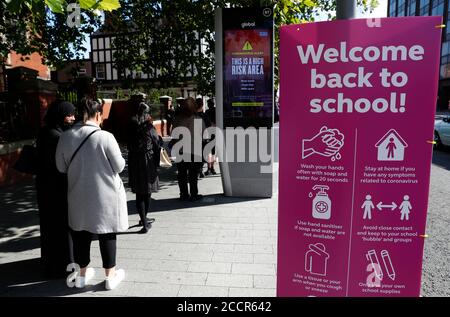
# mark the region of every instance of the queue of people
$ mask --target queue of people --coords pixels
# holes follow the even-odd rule
[[[149,106],[143,102],[139,103],[136,113],[129,123],[127,138],[128,162],[123,157],[118,143],[112,133],[102,130],[103,112],[103,104],[100,100],[84,99],[79,104],[79,120],[75,122],[76,107],[72,104],[64,101],[57,101],[51,104],[45,117],[45,124],[38,135],[37,146],[39,166],[36,179],[36,185],[41,234],[41,258],[45,276],[49,278],[62,278],[68,275],[68,264],[75,263],[80,267],[75,277],[75,287],[82,288],[94,277],[95,271],[89,267],[91,243],[94,238],[98,237],[105,276],[105,288],[109,290],[117,287],[125,277],[125,270],[116,266],[118,233],[129,230],[126,192],[120,174],[128,163],[129,183],[130,189],[136,196],[136,208],[140,218],[139,225],[143,228],[138,232],[146,234],[151,224],[147,216],[151,209],[150,205],[152,192],[157,191],[159,186],[158,168],[162,141],[152,123]],[[177,99],[179,106],[173,110],[173,128],[186,127],[193,135],[192,140],[203,137],[203,132],[206,127],[214,124],[210,118],[214,109],[213,104],[209,103],[209,112],[204,113],[200,102],[192,98]],[[203,198],[198,192],[198,174],[204,163],[202,157],[186,148],[185,153],[190,159],[176,162],[181,201],[197,201]],[[209,161],[213,153],[208,158],[208,172],[215,174],[213,163]],[[201,130],[194,130],[195,119],[201,121]],[[174,139],[172,144],[179,140]]]

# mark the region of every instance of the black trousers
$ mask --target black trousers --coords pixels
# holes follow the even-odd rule
[[[87,267],[90,262],[90,250],[91,244],[94,234],[86,231],[72,231],[73,247],[74,256],[74,260],[76,264],[83,268]],[[112,268],[116,266],[116,233],[109,233],[105,234],[97,234],[99,242],[101,255],[104,269],[108,269]]]
[[[198,195],[198,185],[197,187],[198,179],[198,171],[202,164],[203,163],[191,162],[182,162],[178,163],[177,162],[178,176],[177,175],[180,192],[180,197],[188,197],[190,192],[190,194],[193,197]],[[188,187],[188,182],[189,184],[189,190]]]

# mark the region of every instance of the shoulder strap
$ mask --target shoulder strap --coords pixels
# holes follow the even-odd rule
[[[69,166],[80,149],[89,138],[90,136],[96,132],[101,130],[102,129],[97,129],[93,131],[81,142],[81,143],[75,151],[72,156],[69,162]]]

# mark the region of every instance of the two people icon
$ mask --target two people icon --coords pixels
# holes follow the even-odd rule
[[[401,221],[405,220],[408,221],[409,219],[409,215],[412,209],[412,206],[409,199],[410,199],[408,195],[404,195],[403,200],[403,201],[398,208],[400,209],[401,217]],[[372,218],[372,210],[376,208],[375,207],[374,202],[373,204],[371,195],[366,195],[365,200],[361,207],[364,210],[363,219],[367,219],[371,220]],[[391,205],[384,205],[380,202],[376,206],[380,211],[384,208],[391,208],[392,212],[398,206],[394,203]]]

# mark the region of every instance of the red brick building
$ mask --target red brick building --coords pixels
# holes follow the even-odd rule
[[[38,53],[34,53],[25,57],[24,56],[13,51],[12,50],[7,59],[6,68],[12,68],[16,67],[21,66],[36,70],[38,71],[38,78],[45,80],[50,80],[50,70],[48,66],[42,63],[42,57]]]

